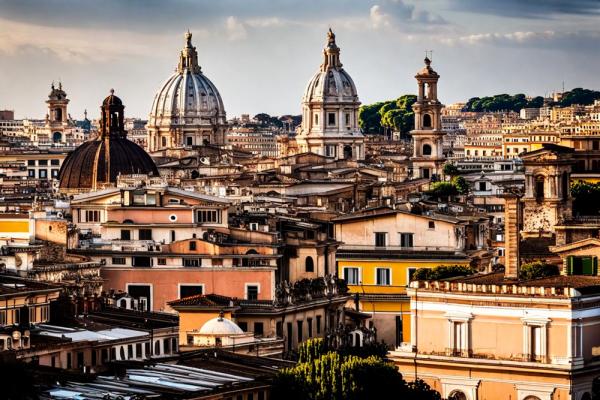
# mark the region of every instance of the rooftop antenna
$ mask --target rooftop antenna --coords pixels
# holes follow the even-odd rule
[[[565,83],[563,79],[562,84],[562,92],[564,95],[565,91]]]

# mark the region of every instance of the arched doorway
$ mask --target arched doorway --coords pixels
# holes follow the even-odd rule
[[[351,159],[352,157],[352,152],[353,154],[352,147],[349,145],[345,145],[343,149],[344,159]]]
[[[536,396],[528,396],[523,400],[541,400]]]
[[[61,142],[62,138],[62,134],[59,132],[54,132],[52,138],[53,142],[56,143]]]
[[[432,153],[432,149],[431,145],[427,144],[424,144],[422,148],[422,154],[426,156],[430,156]]]
[[[432,126],[432,119],[430,115],[428,114],[424,114],[423,119],[423,127],[426,128],[431,128]]]

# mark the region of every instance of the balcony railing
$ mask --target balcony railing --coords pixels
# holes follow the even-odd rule
[[[457,249],[456,247],[448,246],[413,246],[409,247],[399,246],[387,246],[365,245],[343,245],[339,247],[339,251],[399,251],[411,253],[437,251],[460,253],[462,249]]]

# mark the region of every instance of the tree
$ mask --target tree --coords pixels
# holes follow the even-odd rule
[[[519,279],[524,280],[528,280],[546,277],[551,276],[559,275],[560,272],[558,266],[544,262],[544,261],[539,260],[537,261],[521,265],[519,272]]]
[[[358,119],[359,123],[359,127],[363,130],[364,133],[382,133],[381,120],[381,116],[379,113],[380,108],[386,103],[384,102],[379,102],[369,105],[364,105],[359,108]]]
[[[450,163],[446,163],[443,167],[443,173],[444,175],[452,177],[458,175],[459,173],[459,171],[455,164]]]
[[[411,106],[416,102],[416,95],[403,95],[396,99],[362,106],[359,108],[359,125],[365,133],[382,133],[384,128],[392,129],[402,134],[406,134],[414,128],[414,113]]]
[[[581,215],[598,215],[600,212],[600,183],[591,183],[579,180],[579,181],[572,183],[570,189],[573,200],[573,213]]]
[[[570,91],[564,93],[560,101],[559,100],[559,105],[563,107],[567,107],[575,104],[580,105],[586,105],[593,104],[594,101],[600,99],[600,92],[592,90],[580,88],[575,88]]]
[[[455,187],[458,194],[467,194],[469,189],[469,185],[465,178],[461,176],[454,176],[451,181],[452,183]]]
[[[458,189],[452,182],[440,181],[432,183],[431,188],[427,193],[434,197],[439,198],[447,198],[458,194]]]
[[[432,268],[420,268],[415,271],[412,276],[410,280],[418,280],[429,281],[445,279],[454,277],[459,276],[467,276],[476,273],[476,269],[471,266],[454,265],[450,266],[439,266]]]

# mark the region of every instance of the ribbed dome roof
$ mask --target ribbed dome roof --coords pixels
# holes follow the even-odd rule
[[[186,44],[181,52],[179,64],[174,74],[169,77],[155,96],[151,110],[149,125],[176,124],[197,123],[199,118],[216,118],[224,122],[226,115],[224,105],[220,94],[215,86],[202,72],[198,62],[196,49],[191,42],[192,35],[188,32],[186,36]]]
[[[60,188],[83,189],[94,189],[98,183],[116,182],[118,174],[143,174],[158,175],[157,169],[152,159],[141,147],[125,138],[107,137],[85,142],[67,156],[60,170]]]
[[[95,190],[102,184],[116,183],[118,174],[145,174],[158,176],[158,171],[152,159],[141,147],[127,139],[124,127],[124,107],[121,101],[111,89],[111,94],[105,99],[101,108],[102,112],[99,138],[86,142],[69,154],[63,163],[59,172],[59,188],[64,189],[84,189]]]
[[[226,318],[222,317],[218,317],[212,319],[208,321],[202,326],[200,330],[200,334],[220,336],[221,335],[231,335],[244,334],[244,331],[236,324],[232,321]]]
[[[324,61],[319,70],[310,80],[305,90],[303,98],[303,102],[322,101],[345,102],[358,102],[358,96],[356,87],[351,77],[342,67],[339,57],[340,50],[335,41],[335,35],[330,29],[328,33],[328,42],[324,50]]]

